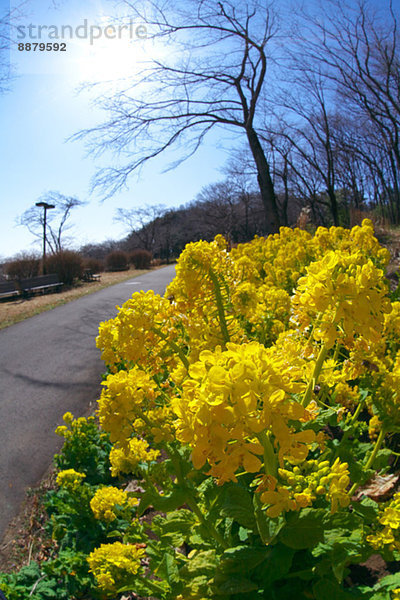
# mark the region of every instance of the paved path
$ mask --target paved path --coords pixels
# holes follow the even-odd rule
[[[120,305],[129,298],[134,291],[153,289],[156,293],[163,293],[167,284],[171,281],[175,272],[173,265],[104,289],[39,315],[0,331],[0,540],[12,518],[17,514],[27,488],[36,485],[48,468],[55,452],[59,450],[62,441],[53,432],[62,421],[62,415],[69,410],[76,416],[84,415],[99,396],[101,375],[105,370],[95,343],[99,322],[116,316],[116,305]]]

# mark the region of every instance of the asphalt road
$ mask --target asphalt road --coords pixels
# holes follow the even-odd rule
[[[48,469],[53,456],[60,448],[62,440],[54,434],[55,428],[62,423],[62,415],[69,410],[76,416],[85,415],[98,398],[104,365],[95,344],[99,322],[116,316],[116,305],[120,305],[129,298],[134,291],[153,289],[157,293],[162,293],[175,274],[174,266],[169,266],[130,280],[120,283],[66,304],[0,331],[0,540],[9,523],[18,512],[27,488],[36,485]]]

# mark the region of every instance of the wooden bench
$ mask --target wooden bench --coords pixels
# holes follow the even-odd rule
[[[95,274],[89,269],[85,269],[83,274],[82,276],[82,280],[87,282],[96,281],[100,281],[101,275],[99,274]]]
[[[40,292],[40,293],[44,293],[52,291],[56,291],[60,290],[64,283],[60,281],[57,274],[49,274],[20,280],[19,284],[23,294],[26,296]]]
[[[3,281],[5,282],[0,282],[0,299],[5,298],[7,298],[16,297],[20,295],[20,290],[15,281]]]

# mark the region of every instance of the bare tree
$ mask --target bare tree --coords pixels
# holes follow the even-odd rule
[[[308,73],[318,77],[322,76],[336,94],[338,108],[341,114],[353,120],[360,132],[358,136],[361,146],[355,145],[353,150],[371,166],[375,162],[374,153],[384,154],[382,158],[385,165],[380,164],[379,168],[384,177],[390,177],[396,221],[400,221],[400,41],[398,27],[398,19],[391,0],[385,1],[380,7],[381,11],[373,10],[366,0],[351,4],[341,0],[324,0],[325,17],[317,16],[303,15],[303,30],[299,37],[300,43],[298,47],[300,53],[308,61]],[[367,146],[373,152],[364,152]]]
[[[255,219],[257,221],[259,217],[255,214],[249,214],[257,212],[257,207],[259,210],[259,202],[255,201],[257,194],[257,174],[254,163],[252,160],[250,151],[248,147],[244,147],[236,150],[231,153],[231,157],[222,171],[227,174],[229,183],[237,198],[242,208],[242,214],[238,224],[242,231],[244,240],[248,240],[259,231],[254,229],[249,223]]]
[[[236,226],[235,219],[235,205],[237,202],[237,196],[232,181],[227,180],[204,186],[194,201],[195,204],[202,205],[204,217],[203,223],[204,231],[213,230],[217,227],[217,231],[225,236],[227,240],[231,241],[234,227]]]
[[[52,191],[43,195],[40,200],[54,205],[56,209],[48,211],[46,227],[46,244],[50,249],[53,254],[61,251],[69,241],[64,235],[71,227],[68,221],[74,208],[85,205],[85,203],[74,197],[67,197],[56,191]],[[25,226],[37,240],[43,241],[43,211],[40,207],[34,206],[25,211],[17,220],[17,225]]]
[[[129,234],[126,243],[130,248],[139,247],[147,250],[153,252],[162,216],[167,212],[165,205],[159,204],[157,205],[146,205],[145,207],[134,209],[118,209],[114,220],[123,223],[127,228]]]
[[[180,147],[184,159],[194,154],[210,131],[220,127],[243,135],[250,150],[256,169],[258,183],[264,208],[266,233],[275,232],[279,229],[279,216],[274,188],[269,165],[260,140],[258,128],[264,116],[266,101],[271,85],[269,70],[274,65],[270,50],[278,33],[277,19],[268,0],[249,0],[239,3],[232,0],[168,0],[164,2],[154,0],[147,12],[135,3],[126,2],[135,17],[147,26],[150,37],[159,42],[165,41],[170,52],[175,47],[174,60],[155,59],[145,71],[129,82],[128,86],[117,94],[99,101],[110,114],[110,119],[97,127],[80,132],[74,137],[79,139],[88,135],[92,148],[98,153],[109,149],[132,156],[127,165],[101,170],[94,183],[101,187],[110,195],[125,185],[130,174],[149,160],[174,147]]]
[[[11,51],[16,42],[13,35],[14,30],[17,26],[25,12],[25,7],[28,0],[22,0],[17,4],[11,6],[9,1],[5,6],[0,9],[0,94],[10,90],[9,83],[13,80],[15,73],[11,61]]]

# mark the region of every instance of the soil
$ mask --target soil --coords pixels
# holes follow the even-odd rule
[[[373,587],[379,580],[388,575],[398,573],[400,569],[400,561],[385,562],[383,558],[380,555],[374,554],[364,563],[352,565],[349,567],[350,573],[345,580],[345,585],[350,588],[355,585],[363,585]]]
[[[56,543],[45,529],[45,525],[48,518],[43,505],[43,500],[46,493],[55,486],[55,469],[51,466],[38,487],[29,489],[24,502],[19,513],[8,526],[0,546],[0,572],[10,573],[18,570],[22,567],[29,564],[32,559],[39,562],[50,558],[57,548]]]

